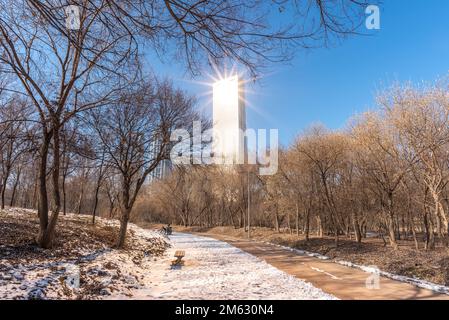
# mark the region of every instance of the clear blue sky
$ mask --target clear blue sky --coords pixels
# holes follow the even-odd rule
[[[247,97],[252,107],[248,111],[248,128],[278,128],[282,144],[289,144],[298,133],[311,124],[319,122],[331,128],[342,128],[351,116],[375,106],[375,96],[377,92],[397,82],[431,82],[449,73],[449,0],[384,0],[381,10],[381,29],[368,36],[354,36],[333,47],[299,51],[296,58],[287,65],[274,65],[270,67],[271,72],[258,83],[249,87],[250,93]],[[210,89],[202,85],[193,83],[180,64],[162,64],[154,60],[148,63],[153,66],[157,74],[173,78],[176,84],[191,93],[202,96]],[[199,98],[199,106],[206,110],[211,110],[210,97]],[[201,77],[193,80],[206,81]]]

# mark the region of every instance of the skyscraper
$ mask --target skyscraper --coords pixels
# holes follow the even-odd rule
[[[216,82],[213,87],[213,152],[216,163],[233,164],[244,164],[247,150],[245,139],[246,121],[246,112],[244,102],[244,91],[243,85],[239,80],[238,76],[235,76]]]
[[[154,181],[164,179],[164,178],[168,177],[172,170],[172,164],[167,155],[167,158],[161,161],[160,162],[156,168],[152,171],[149,177],[149,181],[150,183]],[[150,152],[151,157],[155,158],[158,157],[158,154],[161,148],[161,144],[159,140],[155,139],[152,143],[151,147]]]

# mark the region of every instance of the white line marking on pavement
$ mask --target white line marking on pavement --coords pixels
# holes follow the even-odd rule
[[[325,274],[331,277],[332,279],[337,280],[341,280],[343,279],[339,278],[332,274],[318,268],[314,267],[309,267],[312,269],[318,272],[324,273]]]

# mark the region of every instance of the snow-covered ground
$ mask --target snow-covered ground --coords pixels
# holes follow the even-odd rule
[[[333,296],[325,293],[311,284],[284,273],[256,257],[219,240],[188,234],[175,234],[168,240],[155,231],[143,229],[130,223],[126,250],[118,250],[111,248],[118,226],[118,222],[99,218],[95,227],[90,222],[90,217],[69,214],[60,218],[58,242],[54,249],[42,250],[33,243],[38,224],[36,212],[29,210],[11,208],[0,212],[0,299],[243,299],[336,299]],[[172,269],[171,264],[175,250],[185,250],[185,266]]]
[[[69,214],[59,218],[57,243],[54,249],[44,250],[34,245],[34,237],[37,231],[38,221],[35,211],[15,208],[5,210],[0,210],[0,299],[103,299],[113,294],[129,296],[132,289],[144,287],[146,283],[142,281],[149,265],[165,251],[167,244],[164,238],[157,232],[143,229],[133,224],[129,225],[126,248],[122,251],[111,248],[118,230],[118,221],[98,218],[95,227],[91,224],[89,216]]]
[[[333,296],[325,293],[311,284],[289,275],[281,271],[261,260],[247,253],[224,242],[209,238],[188,234],[175,234],[170,237],[171,247],[162,259],[153,262],[145,274],[145,286],[135,290],[131,297],[113,295],[108,298],[161,299],[297,299],[337,299]],[[170,263],[176,250],[186,250],[185,266],[177,268],[171,268]]]

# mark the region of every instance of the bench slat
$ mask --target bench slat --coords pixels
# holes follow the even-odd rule
[[[184,257],[185,255],[185,251],[181,250],[177,250],[179,251],[176,251],[174,256],[177,257]]]

